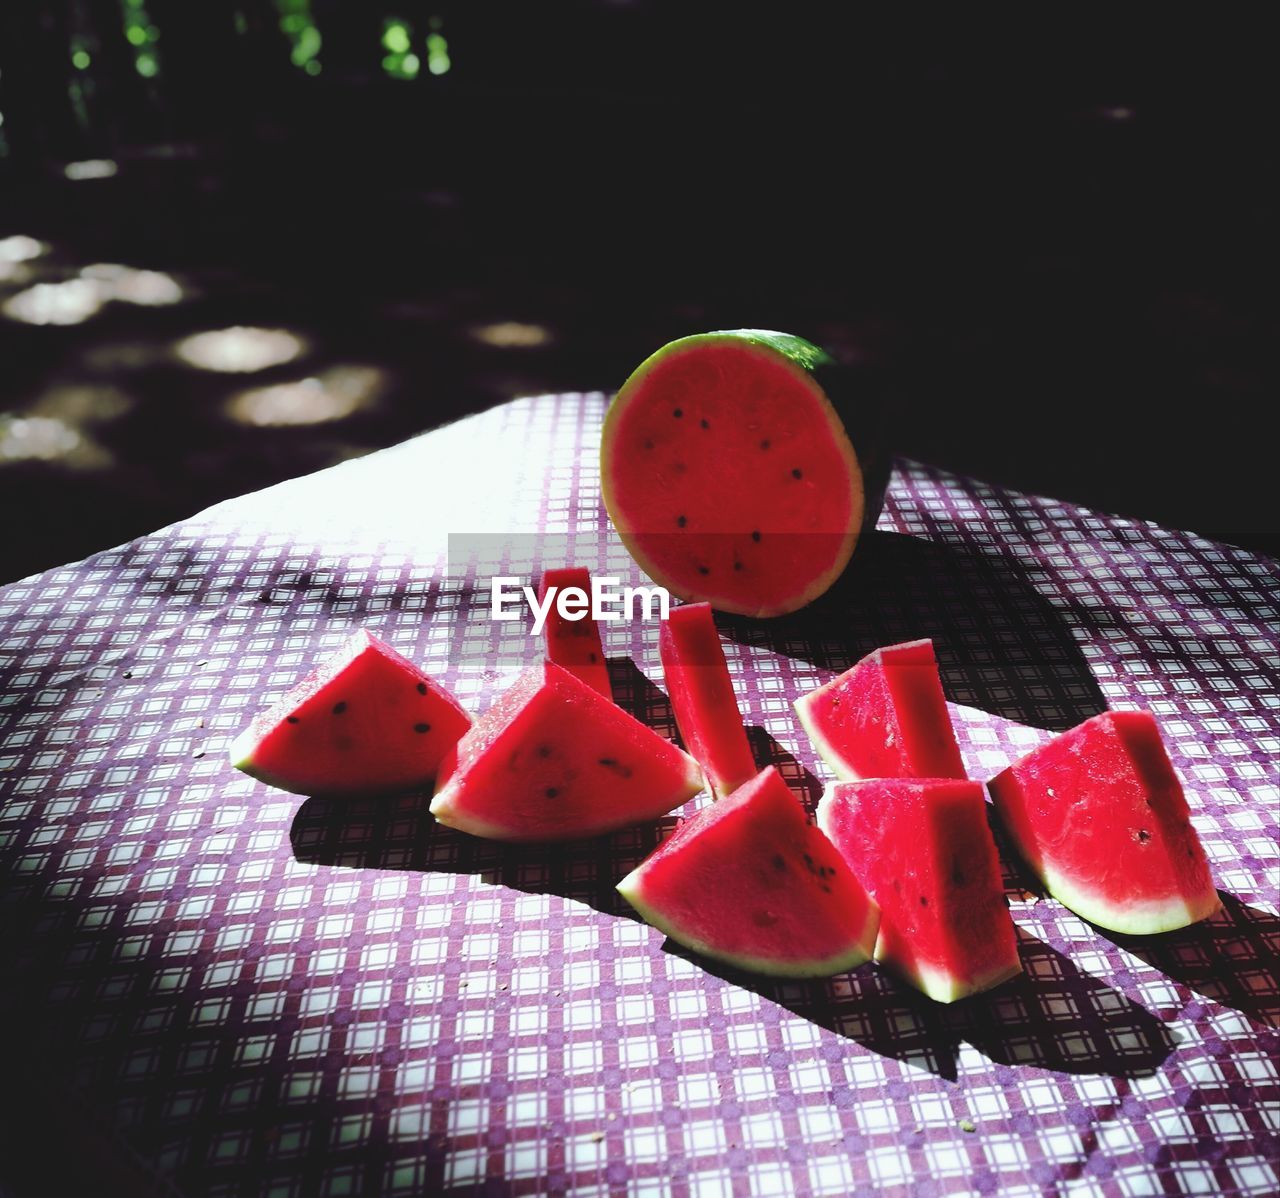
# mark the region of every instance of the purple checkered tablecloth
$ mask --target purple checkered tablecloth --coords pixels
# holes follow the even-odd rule
[[[597,451],[603,395],[524,398],[379,454],[220,505],[147,538],[0,589],[0,854],[9,1099],[46,1105],[125,1161],[145,1192],[218,1195],[579,1194],[697,1196],[795,1194],[1274,1195],[1280,1187],[1280,951],[1277,758],[1280,745],[1280,573],[1273,561],[1193,537],[899,462],[879,527],[838,587],[811,609],[778,621],[722,620],[727,656],[755,747],[811,806],[827,773],[795,722],[790,701],[881,643],[933,636],[969,772],[984,781],[1031,746],[1107,706],[1156,712],[1225,900],[1221,914],[1195,928],[1147,941],[1104,934],[1030,888],[1003,853],[1026,974],[990,994],[941,1008],[869,965],[821,983],[776,983],[707,966],[630,916],[612,885],[657,843],[663,829],[645,826],[590,843],[534,849],[481,842],[433,825],[424,795],[342,802],[285,795],[233,771],[224,751],[248,718],[360,625],[391,641],[479,711],[541,647],[522,623],[493,623],[484,572],[450,554],[450,532],[492,538],[507,574],[528,576],[566,550],[592,569],[633,577],[600,503]],[[619,702],[673,736],[652,624],[612,624],[604,632]]]

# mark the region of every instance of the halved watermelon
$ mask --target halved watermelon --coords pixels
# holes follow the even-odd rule
[[[582,617],[573,621],[561,615],[557,601],[553,601],[543,627],[547,658],[574,674],[609,699],[613,698],[608,668],[597,623],[589,614],[589,608],[582,608]],[[591,594],[591,579],[587,569],[579,567],[565,567],[545,570],[537,597],[541,607],[550,588],[558,595],[571,588],[581,591],[589,602]]]
[[[1181,928],[1213,914],[1220,905],[1203,847],[1191,822],[1187,801],[1152,716],[1144,711],[1105,712],[1056,737],[995,777],[989,784],[994,803],[1018,850],[1052,896],[1093,924],[1119,933],[1150,934]]]
[[[721,797],[751,779],[757,772],[710,605],[702,603],[683,605],[672,610],[660,630],[659,643],[665,681],[682,738],[688,750],[701,765],[714,797]]]
[[[835,784],[828,788],[818,806],[818,824],[842,854],[882,911],[874,958],[938,1002],[949,1002],[992,988],[1021,971],[1015,932],[1005,898],[996,848],[987,823],[984,793],[979,783],[946,779],[888,779]]]
[[[772,766],[729,795],[686,820],[655,852],[618,884],[618,890],[647,922],[695,952],[753,972],[792,977],[827,976],[851,969],[870,957],[878,924],[878,910],[830,842],[807,821],[803,808]]]
[[[359,795],[392,792],[430,785],[444,756],[470,726],[470,718],[448,692],[400,654],[366,630],[357,631],[346,644],[269,709],[258,715],[229,748],[233,766],[275,787],[306,795]]]
[[[430,811],[442,824],[479,836],[497,840],[542,841],[589,837],[666,814],[702,789],[701,772],[693,759],[560,666],[547,661],[531,668],[478,719],[442,766]]]
[[[801,697],[794,705],[801,722],[821,756],[841,780],[900,777],[966,778],[965,770],[948,713],[931,640],[924,639],[875,650],[837,678]]]
[[[686,601],[706,601],[718,610],[757,616],[774,616],[800,609],[826,591],[845,569],[863,529],[874,525],[887,479],[887,457],[868,455],[867,414],[848,401],[849,383],[826,352],[794,335],[762,330],[734,330],[685,337],[661,348],[633,371],[609,407],[604,424],[601,453],[603,495],[612,522],[636,562],[655,581]]]

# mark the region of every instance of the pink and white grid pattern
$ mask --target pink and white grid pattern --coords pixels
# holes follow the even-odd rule
[[[505,573],[530,575],[568,540],[580,565],[632,574],[600,506],[596,453],[604,396],[564,394],[517,401],[380,454],[219,506],[138,542],[0,589],[0,849],[6,1024],[15,1040],[10,1094],[47,1104],[107,1143],[152,1193],[231,1195],[477,1193],[684,1196],[826,1194],[1274,1195],[1280,1187],[1280,853],[1280,574],[1272,561],[1200,539],[900,463],[880,525],[845,580],[814,608],[777,622],[722,621],[728,659],[755,748],[812,805],[826,773],[794,721],[791,700],[882,642],[933,636],[967,766],[984,781],[1033,744],[1105,707],[1146,706],[1158,715],[1226,903],[1207,924],[1151,941],[1103,935],[1008,872],[1026,975],[986,996],[943,1009],[869,965],[824,983],[772,983],[704,965],[630,917],[612,885],[660,839],[652,826],[583,844],[538,850],[482,843],[433,825],[423,795],[350,802],[299,799],[234,773],[224,751],[247,718],[362,624],[426,666],[478,711],[540,647],[521,625],[490,623],[486,579],[445,569],[449,531],[511,535]],[[673,736],[652,627],[612,625],[605,636],[619,702]]]

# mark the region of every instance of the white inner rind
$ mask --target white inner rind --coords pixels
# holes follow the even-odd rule
[[[1149,935],[1180,929],[1206,918],[1219,910],[1220,902],[1216,890],[1211,888],[1199,896],[1171,895],[1163,901],[1147,901],[1131,903],[1117,903],[1079,885],[1047,863],[1041,866],[1040,877],[1049,893],[1066,907],[1096,926],[1122,934]]]
[[[843,757],[838,753],[830,741],[817,729],[809,709],[818,702],[818,697],[832,684],[825,686],[809,693],[794,702],[794,707],[802,727],[808,735],[819,755],[833,771],[839,781],[862,781],[862,776],[850,767]]]
[[[851,943],[824,959],[786,959],[758,957],[724,950],[709,942],[691,934],[667,919],[643,897],[643,863],[617,884],[616,888],[646,922],[683,946],[705,956],[751,972],[772,976],[803,978],[826,977],[845,972],[857,967],[871,958],[879,922],[878,908],[869,901],[866,921]]]

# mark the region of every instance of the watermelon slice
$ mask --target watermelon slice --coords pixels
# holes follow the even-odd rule
[[[989,785],[996,808],[1021,855],[1052,896],[1093,924],[1120,933],[1153,934],[1183,927],[1212,915],[1220,905],[1203,847],[1190,820],[1187,802],[1152,716],[1144,712],[1105,712],[1056,737],[995,777]]]
[[[727,797],[701,809],[616,887],[647,922],[697,953],[755,972],[788,977],[826,976],[851,969],[871,956],[879,918],[877,909],[829,841],[807,821],[803,808],[772,766]]]
[[[470,718],[448,692],[400,654],[365,630],[353,634],[340,651],[322,664],[269,709],[258,715],[229,748],[233,766],[275,787],[306,795],[360,795],[392,792],[430,785],[442,760],[470,725]]]
[[[875,650],[841,675],[797,700],[795,705],[800,721],[820,754],[841,780],[901,777],[964,779],[966,774],[947,709],[931,640],[924,639]]]
[[[987,823],[984,793],[979,783],[946,779],[888,779],[834,784],[825,793],[818,806],[818,824],[839,850],[882,910],[875,957],[933,1000],[947,1003],[996,986],[1021,971],[1015,932],[1005,898],[996,848]]]
[[[589,837],[664,815],[701,790],[701,772],[693,759],[556,663],[545,662],[531,668],[481,716],[442,766],[430,810],[440,823],[482,837],[499,840],[544,841]]]
[[[676,607],[661,627],[659,642],[665,680],[680,732],[688,749],[701,765],[714,798],[724,796],[755,776],[756,769],[710,605],[703,603]]]
[[[715,609],[755,616],[775,616],[797,610],[824,593],[843,572],[863,529],[874,525],[887,479],[887,459],[861,458],[851,439],[853,428],[866,423],[867,412],[838,411],[832,401],[848,393],[834,361],[821,349],[797,337],[763,330],[736,330],[688,336],[664,346],[639,366],[622,387],[607,411],[602,438],[602,489],[610,518],[631,555],[652,579],[686,601],[708,601]]]
[[[613,698],[609,674],[597,622],[590,617],[588,608],[579,608],[583,613],[580,619],[572,620],[562,615],[557,601],[553,601],[544,624],[546,657],[575,675],[609,699]],[[587,568],[565,567],[544,571],[538,595],[539,607],[544,602],[549,589],[554,589],[558,596],[570,588],[577,588],[589,601],[591,594],[591,580]]]

